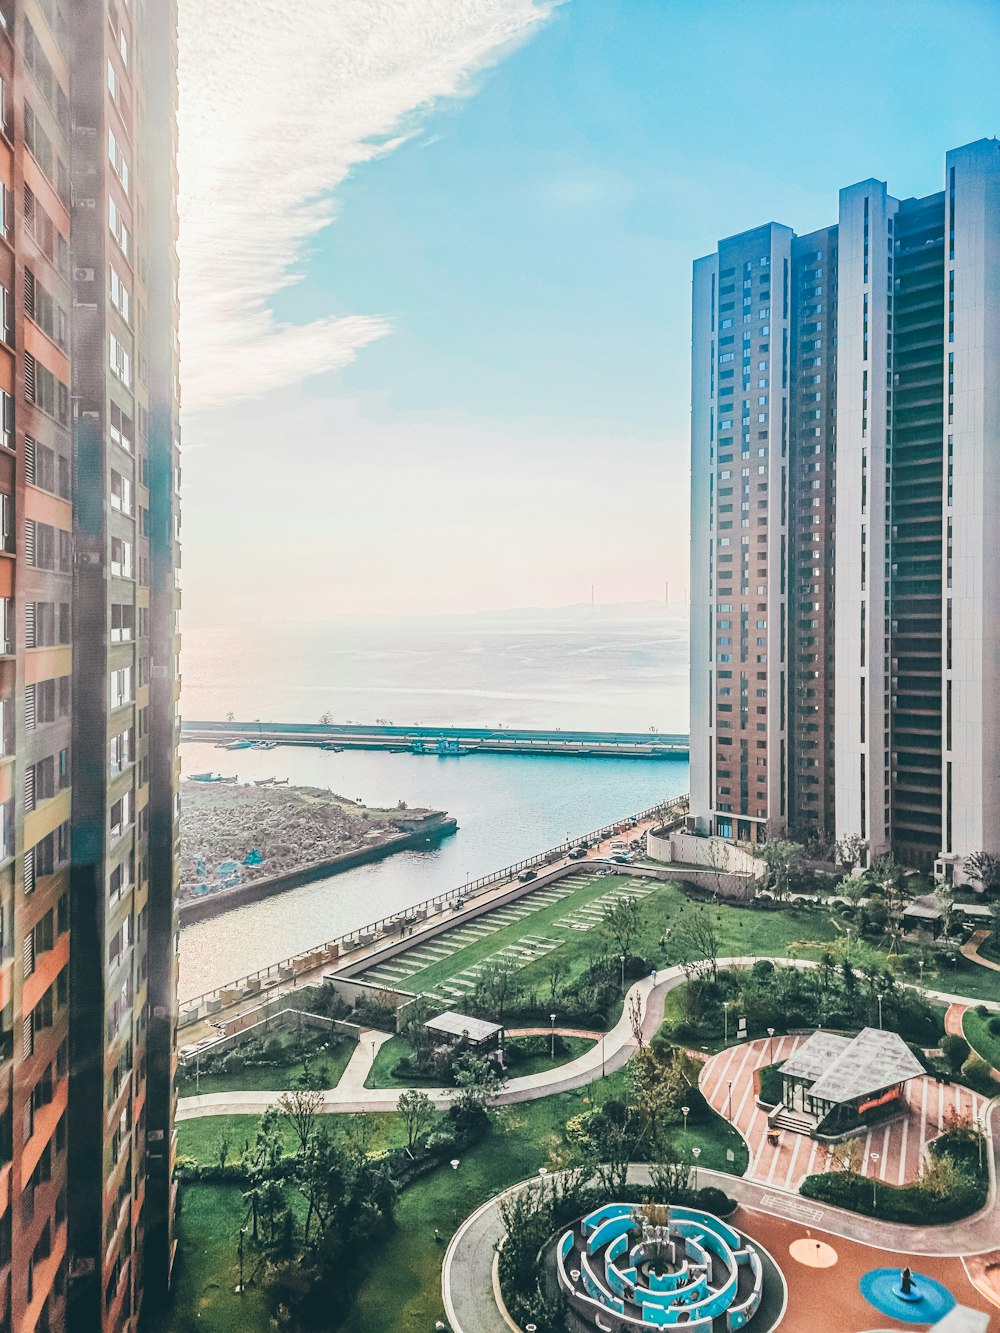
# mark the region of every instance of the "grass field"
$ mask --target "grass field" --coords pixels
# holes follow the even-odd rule
[[[994,1015],[985,1019],[976,1014],[974,1010],[968,1009],[964,1015],[963,1028],[966,1039],[974,1050],[991,1064],[994,1069],[1000,1070],[1000,1035],[995,1035],[989,1031],[988,1025]]]
[[[252,1144],[260,1118],[254,1115],[225,1115],[185,1120],[178,1123],[178,1155],[189,1157],[202,1164],[218,1161],[219,1146],[223,1133],[229,1137],[229,1160],[238,1160],[248,1142]],[[371,1154],[405,1144],[405,1131],[401,1118],[393,1112],[369,1116],[369,1122],[375,1130],[368,1149]],[[292,1125],[279,1116],[279,1130],[286,1152],[292,1152],[298,1143]],[[347,1133],[356,1116],[323,1116],[324,1123],[337,1132]]]

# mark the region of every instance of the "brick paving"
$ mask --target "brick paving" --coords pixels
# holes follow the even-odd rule
[[[806,1135],[781,1129],[776,1146],[767,1142],[767,1113],[757,1108],[753,1084],[753,1070],[788,1059],[805,1038],[796,1036],[783,1036],[735,1045],[709,1058],[700,1077],[700,1088],[713,1108],[734,1124],[749,1145],[750,1163],[745,1177],[780,1189],[796,1190],[804,1176],[827,1170],[828,1149]],[[894,1185],[903,1185],[918,1178],[926,1144],[943,1130],[947,1110],[978,1117],[984,1113],[988,1101],[958,1084],[943,1084],[925,1075],[906,1084],[908,1115],[872,1129],[864,1136],[862,1173]]]

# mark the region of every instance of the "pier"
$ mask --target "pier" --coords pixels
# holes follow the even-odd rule
[[[232,721],[184,721],[181,740],[223,743],[254,741],[333,749],[387,750],[391,752],[456,757],[474,753],[550,756],[674,759],[688,757],[689,739],[688,734],[651,732],[645,733],[457,727],[399,726],[388,724],[323,724]]]

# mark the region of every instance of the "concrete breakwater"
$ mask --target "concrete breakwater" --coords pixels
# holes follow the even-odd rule
[[[440,812],[431,812],[422,816],[412,815],[398,821],[402,831],[377,845],[362,847],[326,858],[281,874],[261,878],[227,888],[221,888],[203,896],[182,899],[179,909],[181,927],[211,919],[249,903],[257,902],[288,890],[379,860],[405,850],[424,847],[454,833],[458,829],[457,819]]]

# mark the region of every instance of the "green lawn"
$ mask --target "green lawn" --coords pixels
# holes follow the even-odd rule
[[[148,1304],[143,1307],[150,1333],[254,1333],[269,1329],[268,1313],[260,1293],[252,1284],[241,1297],[233,1291],[239,1282],[238,1237],[246,1213],[239,1186],[227,1184],[201,1184],[181,1187],[177,1232],[179,1241],[171,1296],[167,1308],[153,1312]],[[251,1276],[253,1259],[246,1246],[245,1278]]]
[[[185,1120],[178,1123],[178,1156],[189,1157],[202,1164],[217,1161],[219,1145],[223,1133],[227,1134],[230,1142],[229,1160],[238,1160],[247,1144],[252,1144],[260,1118],[253,1115],[225,1115]],[[401,1119],[396,1112],[374,1115],[369,1118],[375,1132],[368,1151],[376,1153],[405,1143],[405,1130]],[[298,1142],[294,1130],[287,1121],[279,1116],[279,1129],[286,1152],[293,1152]],[[357,1117],[332,1115],[323,1117],[323,1122],[341,1132],[347,1132],[348,1126]]]
[[[976,1014],[974,1010],[970,1009],[964,1014],[963,1025],[964,1035],[972,1048],[991,1064],[994,1069],[1000,1070],[1000,1035],[994,1035],[989,1030],[988,1025],[994,1015],[985,1019]]]
[[[301,1056],[295,1056],[272,1066],[247,1066],[237,1071],[203,1072],[196,1078],[193,1064],[178,1073],[178,1094],[182,1097],[233,1090],[283,1090],[295,1087],[305,1070],[305,1063]],[[315,1050],[309,1061],[310,1073],[322,1075],[322,1086],[329,1088],[337,1085],[356,1047],[356,1043],[346,1036],[330,1043],[327,1049],[322,1048],[324,1040],[317,1031]]]

